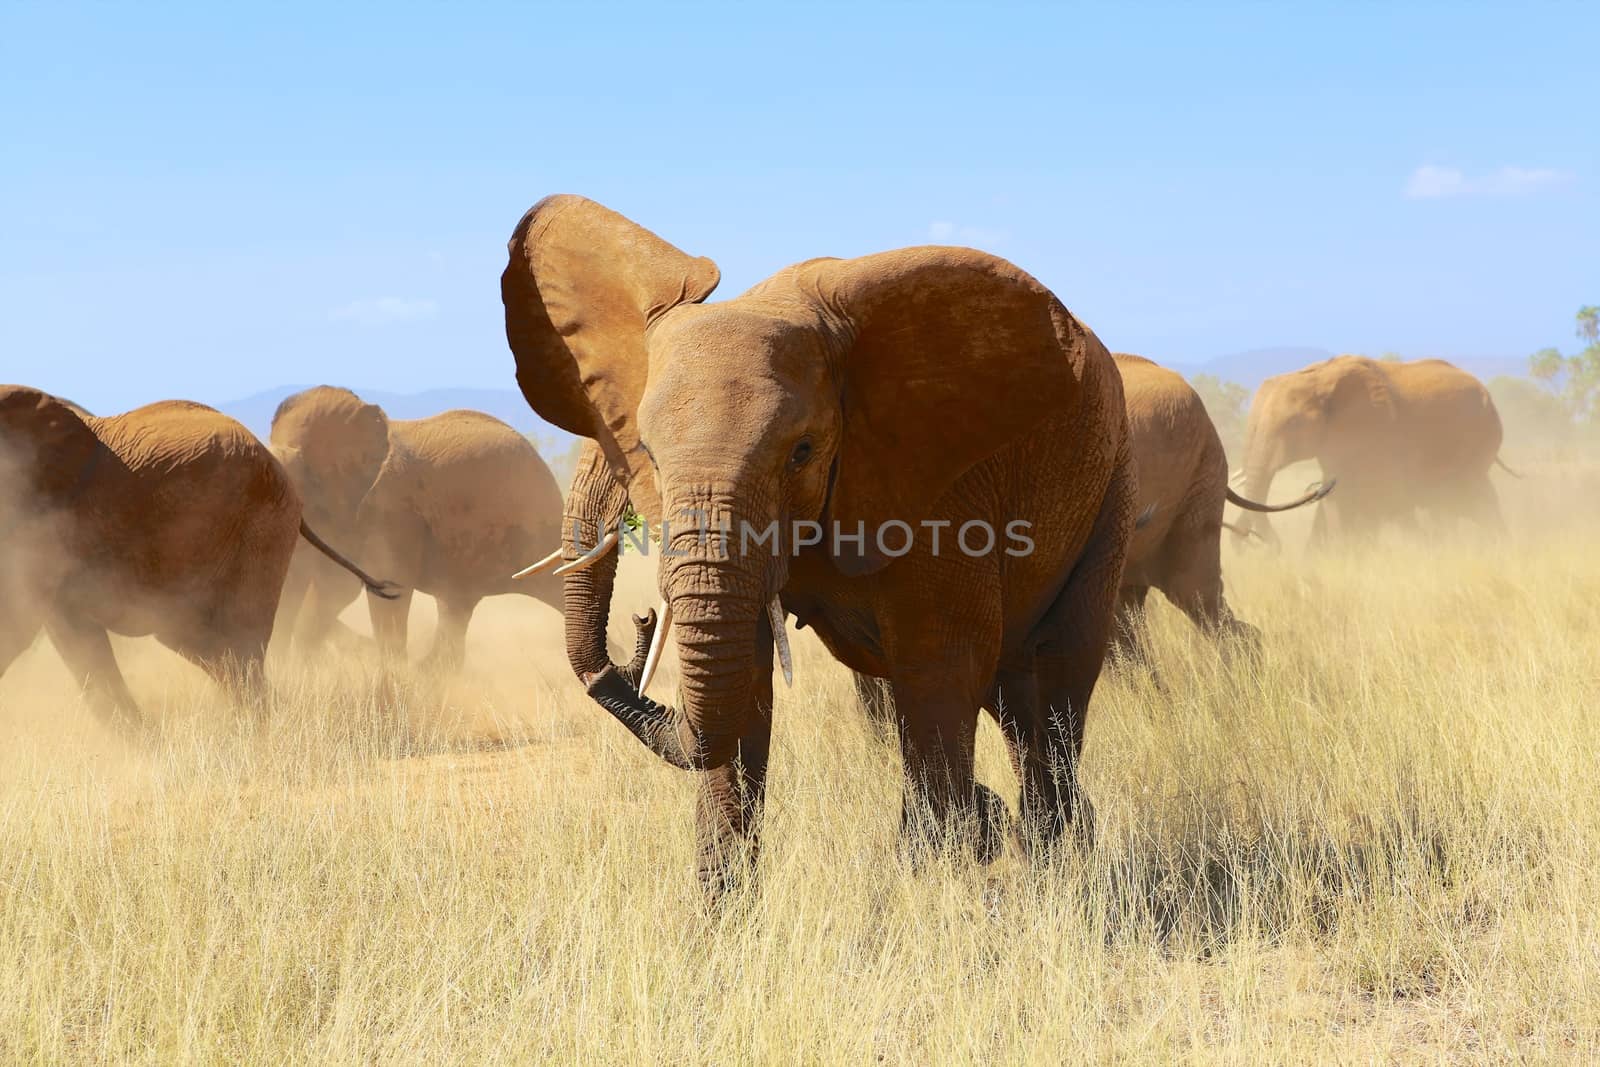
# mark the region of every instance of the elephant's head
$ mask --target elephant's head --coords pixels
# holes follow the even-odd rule
[[[41,625],[45,602],[76,550],[76,514],[92,503],[89,497],[96,477],[107,473],[117,461],[74,407],[52,396],[27,387],[0,385],[0,649],[26,644]]]
[[[355,542],[360,506],[389,456],[389,423],[381,407],[365,402],[348,389],[323,386],[306,390],[285,399],[274,414],[269,442],[303,500],[307,522],[328,537],[348,543]]]
[[[1395,417],[1386,374],[1362,357],[1342,356],[1263,381],[1252,401],[1248,418],[1243,465],[1243,496],[1264,502],[1276,474],[1288,465],[1314,459],[1321,461],[1328,480],[1349,476],[1341,470],[1340,457],[1367,445]],[[1241,538],[1253,533],[1274,546],[1279,541],[1264,513],[1245,512],[1239,523]]]
[[[657,753],[678,766],[718,767],[732,758],[770,626],[767,607],[786,583],[797,521],[819,521],[826,531],[821,551],[844,576],[868,575],[892,562],[873,533],[894,520],[915,526],[961,474],[1075,400],[1086,354],[1101,346],[1042,285],[1004,261],[966,248],[913,248],[850,260],[818,259],[791,266],[732,301],[703,305],[720,278],[711,260],[691,257],[623,217],[579,196],[555,196],[536,204],[515,230],[502,283],[508,334],[523,394],[542,418],[595,441],[575,476],[566,511],[573,516],[612,530],[629,500],[657,531],[663,518],[673,525],[659,567],[659,587],[676,629],[684,706],[681,712],[649,702],[606,658],[603,631],[614,560],[567,578],[568,656],[593,695]],[[749,545],[740,531],[760,532],[776,528],[776,544]],[[701,537],[690,515],[731,537]],[[902,537],[891,532],[885,540],[897,556]],[[834,529],[866,538],[833,541]]]

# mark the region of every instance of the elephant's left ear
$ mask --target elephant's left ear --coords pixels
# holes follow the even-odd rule
[[[915,527],[969,468],[1031,432],[1046,416],[1075,406],[1086,358],[1105,358],[1103,345],[1043,285],[1007,261],[972,249],[923,246],[849,260],[820,261],[799,266],[797,280],[845,319],[853,339],[842,362],[843,437],[827,516],[847,534],[864,525],[867,545],[858,553],[835,558],[844,574],[868,574],[890,561],[876,549],[874,530],[895,519]]]

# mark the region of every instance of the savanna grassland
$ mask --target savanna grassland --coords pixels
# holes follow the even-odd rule
[[[1305,516],[1284,523],[1285,554],[1225,550],[1230,599],[1267,637],[1260,662],[1226,661],[1163,604],[1151,616],[1159,685],[1142,669],[1108,673],[1096,696],[1082,776],[1099,812],[1099,842],[1037,869],[1010,853],[986,869],[954,859],[913,869],[897,857],[898,753],[855,713],[848,677],[805,632],[796,638],[796,686],[780,692],[760,891],[705,912],[690,876],[692,781],[655,760],[585,698],[565,667],[555,613],[522,601],[487,602],[474,624],[466,672],[446,682],[408,674],[374,685],[375,659],[360,651],[307,664],[273,661],[278,687],[265,726],[249,726],[197,672],[148,642],[121,643],[131,687],[164,721],[153,742],[129,745],[96,726],[46,643],[20,659],[0,686],[0,1062],[738,1062],[1593,1061],[1600,1045],[1600,468],[1560,457],[1519,462],[1525,479],[1498,478],[1514,537],[1498,547],[1440,535],[1363,554],[1304,558]],[[1015,803],[1015,786],[996,729],[983,723],[979,776]],[[629,557],[615,619],[650,601],[650,563]],[[429,636],[426,616],[414,624],[414,653]]]

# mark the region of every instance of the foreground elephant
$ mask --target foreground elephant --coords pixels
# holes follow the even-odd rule
[[[1370,539],[1385,521],[1412,527],[1417,507],[1448,520],[1465,519],[1497,533],[1505,528],[1489,473],[1502,442],[1502,425],[1489,393],[1476,378],[1444,361],[1432,359],[1401,363],[1343,355],[1263,382],[1255,394],[1249,416],[1243,466],[1245,496],[1263,499],[1277,471],[1292,463],[1316,458],[1327,479],[1338,479],[1340,489],[1317,512],[1312,535],[1312,546],[1325,545],[1334,531],[1355,542]],[[1242,533],[1255,533],[1273,544],[1278,540],[1269,523],[1259,515],[1245,515],[1239,525]]]
[[[373,630],[383,654],[404,658],[412,590],[435,596],[440,618],[430,660],[443,668],[460,665],[470,618],[482,597],[519,591],[562,610],[560,580],[547,572],[514,582],[511,573],[533,554],[558,542],[562,495],[553,476],[528,440],[505,423],[478,411],[456,410],[417,420],[393,420],[349,390],[323,386],[287,397],[273,417],[270,442],[306,503],[307,515],[331,537],[361,549],[362,559],[406,588],[398,599],[368,598]],[[302,551],[296,554],[279,612],[286,630],[301,612],[296,640],[314,646],[330,631],[340,611],[360,593],[360,585],[322,559]]]
[[[1284,511],[1322,500],[1332,487],[1332,481],[1288,504],[1269,506],[1236,494],[1228,485],[1228,466],[1220,437],[1198,394],[1180,375],[1138,355],[1117,354],[1113,357],[1122,378],[1139,486],[1139,508],[1150,517],[1132,534],[1119,599],[1119,639],[1128,640],[1137,632],[1137,620],[1151,587],[1160,591],[1203,631],[1221,636],[1234,635],[1254,643],[1257,631],[1234,616],[1223,596],[1220,543],[1225,502],[1255,513]]]
[[[587,531],[579,545],[564,522],[564,556],[574,561],[632,505],[655,527],[672,521],[658,572],[664,613],[655,643],[674,625],[681,672],[681,710],[648,699],[636,665],[613,666],[603,644],[617,552],[593,552],[566,581],[568,658],[592,697],[666,762],[699,772],[699,873],[708,890],[722,887],[743,847],[753,847],[770,743],[774,646],[787,671],[784,613],[811,628],[846,667],[891,682],[908,791],[901,827],[918,835],[976,827],[980,855],[992,852],[997,799],[974,784],[973,751],[979,707],[998,712],[1020,778],[1025,841],[1048,845],[1071,819],[1086,712],[1110,634],[1136,491],[1119,378],[1105,348],[1042,285],[1009,263],[967,248],[927,247],[793,265],[731,301],[702,305],[720,277],[712,261],[691,257],[623,217],[579,196],[554,196],[530,209],[513,234],[501,289],[519,384],[532,407],[548,421],[595,440],[576,473],[566,509]],[[727,536],[701,537],[689,517]]]
[[[32,388],[0,385],[0,614],[0,674],[44,627],[58,652],[85,689],[93,709],[107,721],[136,726],[142,716],[115,662],[107,632],[155,638],[229,685],[258,683],[279,596],[296,542],[302,537],[380,596],[394,594],[325,544],[303,520],[301,502],[278,461],[242,425],[212,409],[180,400],[157,403],[114,417],[96,418]]]

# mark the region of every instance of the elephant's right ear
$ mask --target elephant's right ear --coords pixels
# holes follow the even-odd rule
[[[508,244],[509,261],[501,280],[507,336],[517,364],[517,380],[528,403],[543,419],[568,431],[595,439],[619,476],[627,483],[648,463],[638,445],[636,414],[648,376],[645,330],[662,313],[678,305],[703,301],[720,281],[717,266],[709,259],[692,257],[615,212],[577,195],[555,195],[538,202],[522,219]]]

